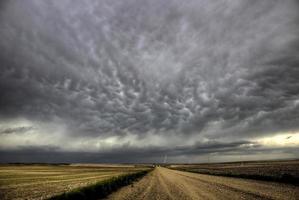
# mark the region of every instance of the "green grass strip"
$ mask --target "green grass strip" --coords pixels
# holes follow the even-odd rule
[[[80,188],[49,198],[49,200],[89,200],[105,198],[106,197],[113,192],[122,187],[130,184],[134,181],[146,175],[150,170],[146,170],[138,172],[129,174],[127,174],[115,177],[102,181],[99,182],[93,185],[88,186]]]

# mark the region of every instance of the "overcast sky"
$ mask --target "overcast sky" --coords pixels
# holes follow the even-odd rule
[[[168,162],[209,162],[244,160],[298,158],[299,152],[299,2],[295,0],[276,1],[242,0],[102,0],[0,0],[0,162],[162,162],[167,154]]]

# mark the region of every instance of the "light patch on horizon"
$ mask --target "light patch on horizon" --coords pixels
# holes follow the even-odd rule
[[[256,140],[257,143],[262,145],[266,147],[298,147],[299,145],[299,132],[295,133],[284,133],[276,134],[272,136],[261,138]]]

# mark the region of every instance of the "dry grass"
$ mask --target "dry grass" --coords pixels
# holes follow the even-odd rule
[[[84,166],[80,165],[76,166],[68,165],[0,165],[0,199],[6,200],[11,199],[45,199],[55,195],[70,191],[74,189],[94,184],[112,177],[144,170],[145,168],[140,167],[126,166],[121,167],[120,165],[115,166],[111,165],[103,166]]]
[[[79,188],[62,194],[51,198],[48,200],[97,200],[106,198],[106,197],[120,188],[128,185],[141,178],[147,174],[150,170],[150,169],[146,170],[145,170],[127,174],[123,175],[122,175],[105,180],[89,186]]]

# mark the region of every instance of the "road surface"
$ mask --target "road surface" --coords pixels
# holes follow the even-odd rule
[[[205,200],[212,199],[230,200],[237,199],[283,199],[292,200],[299,199],[299,187],[284,184],[236,178],[223,177],[206,175],[167,169],[168,168],[157,167],[149,174],[134,184],[123,188],[109,196],[107,200],[165,200],[172,199],[187,200],[192,199],[197,200],[201,199]]]

